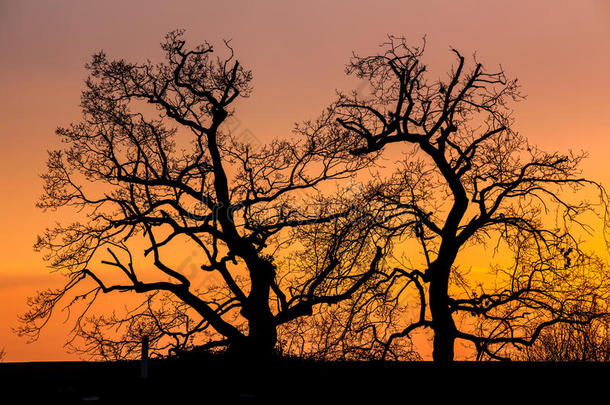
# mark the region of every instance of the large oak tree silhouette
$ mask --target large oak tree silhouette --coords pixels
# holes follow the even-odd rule
[[[148,335],[152,351],[183,350],[197,345],[206,349],[226,347],[242,356],[269,357],[275,348],[278,326],[311,313],[314,306],[341,302],[373,280],[385,246],[365,226],[349,217],[355,205],[340,194],[323,196],[318,190],[322,183],[347,179],[369,160],[351,156],[345,133],[325,115],[297,126],[291,140],[279,140],[256,148],[231,131],[230,119],[234,113],[234,103],[250,94],[252,74],[235,59],[230,43],[225,43],[224,54],[219,56],[208,42],[188,50],[180,30],[169,33],[162,44],[165,60],[159,64],[109,60],[103,52],[95,54],[87,67],[90,72],[82,98],[83,121],[57,130],[66,148],[50,152],[43,194],[37,206],[47,209],[72,209],[69,214],[79,211],[81,220],[47,229],[39,238],[35,248],[44,252],[53,269],[62,273],[67,280],[63,288],[45,290],[30,300],[30,311],[25,314],[19,332],[36,338],[56,307],[65,305],[69,308],[84,301],[72,336],[84,339],[82,350],[114,359],[135,356],[142,335]],[[86,313],[101,293],[134,292],[144,295],[143,303],[125,314],[90,316]],[[184,271],[180,271],[167,258],[168,252],[186,252],[196,248],[197,275],[210,272],[220,276],[217,284],[199,289]],[[302,249],[316,253],[311,262],[279,260],[283,253]],[[292,231],[299,228],[328,226],[333,232],[310,232],[308,237],[297,238]],[[123,335],[112,337],[113,328],[125,331]],[[195,343],[195,336],[204,336],[210,341]]]
[[[376,203],[402,219],[393,222],[392,231],[400,230],[400,241],[413,241],[405,255],[412,263],[394,268],[394,282],[411,285],[419,304],[416,319],[386,341],[388,351],[393,340],[408,336],[419,328],[430,328],[434,331],[433,360],[444,363],[453,360],[455,339],[472,343],[481,358],[506,358],[512,349],[532,345],[546,326],[561,323],[586,324],[606,314],[608,293],[607,270],[602,260],[581,248],[581,230],[590,231],[591,211],[607,217],[605,192],[600,185],[581,176],[579,165],[586,154],[545,152],[528,143],[527,139],[514,130],[510,103],[522,98],[516,79],[509,79],[501,67],[491,72],[475,59],[471,67],[459,51],[452,49],[457,62],[443,79],[431,79],[422,60],[425,46],[412,47],[402,38],[390,36],[378,54],[363,57],[354,55],[347,67],[347,73],[368,82],[368,88],[340,95],[332,107],[337,121],[350,133],[358,146],[351,151],[356,157],[403,145],[406,155],[393,176],[379,181]],[[511,253],[513,262],[490,267],[486,282],[469,276],[461,265],[468,264],[467,255],[473,245],[486,248],[485,254],[491,255],[496,248]],[[417,262],[413,242],[419,245],[421,261]],[[590,194],[601,195],[601,201],[587,201]]]

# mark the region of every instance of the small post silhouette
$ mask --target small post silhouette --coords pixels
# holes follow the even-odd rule
[[[141,378],[144,379],[148,378],[148,359],[149,343],[149,339],[147,335],[143,335],[142,337],[141,360]]]

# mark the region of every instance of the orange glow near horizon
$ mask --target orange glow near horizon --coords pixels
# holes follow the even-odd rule
[[[124,58],[131,61],[156,60],[160,55],[159,43],[169,30],[184,27],[190,46],[207,40],[216,45],[229,38],[241,63],[253,72],[254,95],[237,103],[238,131],[245,131],[258,142],[289,136],[295,122],[315,118],[334,97],[334,89],[350,89],[359,84],[344,75],[344,66],[353,51],[362,55],[374,52],[387,34],[404,35],[414,45],[427,38],[425,61],[440,79],[454,62],[448,48],[454,47],[467,56],[476,52],[477,60],[491,67],[501,64],[509,76],[518,77],[527,98],[514,106],[517,129],[543,150],[587,151],[591,157],[582,164],[584,176],[610,186],[610,76],[610,3],[603,0],[563,1],[429,1],[317,0],[300,3],[273,1],[185,1],[172,4],[156,0],[137,2],[61,0],[52,2],[0,2],[0,134],[2,149],[0,187],[5,192],[0,202],[0,249],[2,260],[0,268],[0,348],[6,349],[6,361],[75,360],[79,357],[66,353],[62,345],[71,326],[59,312],[37,342],[29,345],[10,330],[17,325],[17,315],[26,309],[26,297],[59,282],[60,276],[50,274],[40,254],[31,249],[37,234],[58,220],[69,220],[65,212],[44,213],[33,206],[43,190],[39,175],[44,171],[47,151],[60,145],[54,128],[80,120],[79,99],[86,73],[83,66],[97,50],[104,49],[111,59]]]

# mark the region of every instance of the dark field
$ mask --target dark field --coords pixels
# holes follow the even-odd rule
[[[187,403],[300,403],[307,402],[319,404],[369,401],[373,403],[407,403],[443,399],[451,402],[459,398],[473,403],[505,401],[524,403],[548,401],[558,399],[563,402],[576,395],[580,404],[588,396],[605,401],[610,380],[610,363],[587,364],[581,363],[560,364],[538,363],[458,363],[442,369],[430,363],[368,363],[348,362],[322,363],[285,360],[256,365],[224,360],[207,359],[200,361],[170,360],[151,360],[148,379],[140,379],[140,362],[70,362],[8,363],[0,364],[0,384],[6,403],[90,403],[148,403],[189,401]]]

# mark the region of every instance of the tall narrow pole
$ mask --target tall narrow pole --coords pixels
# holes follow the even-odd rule
[[[148,359],[149,345],[149,341],[148,336],[144,335],[143,337],[142,335],[141,366],[141,378],[145,379],[148,378]]]

